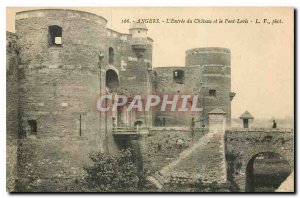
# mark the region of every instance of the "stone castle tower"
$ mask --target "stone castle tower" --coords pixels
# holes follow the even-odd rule
[[[20,50],[20,61],[19,66],[21,74],[19,79],[20,87],[20,102],[22,118],[22,131],[23,135],[52,136],[89,136],[94,137],[103,135],[99,131],[105,129],[106,123],[101,123],[102,118],[97,111],[95,103],[98,96],[106,93],[127,94],[147,94],[149,85],[148,71],[151,67],[152,49],[152,40],[147,37],[147,29],[144,27],[132,26],[129,34],[122,34],[106,28],[107,21],[102,17],[89,13],[70,10],[36,10],[17,13],[16,20],[16,29]],[[119,123],[130,125],[135,123],[136,119],[142,119],[143,123],[149,123],[148,118],[138,115],[130,120],[122,120],[123,116],[119,114]],[[103,57],[99,59],[99,52]],[[99,136],[98,140],[104,139]]]
[[[82,176],[83,172],[82,167],[89,164],[89,154],[95,152],[104,152],[113,153],[130,145],[139,148],[139,144],[136,139],[129,138],[125,139],[113,137],[113,126],[122,127],[132,127],[139,126],[147,128],[154,126],[182,126],[189,127],[192,119],[197,120],[203,117],[201,113],[163,112],[126,112],[126,107],[115,112],[98,112],[97,107],[97,101],[101,95],[126,95],[129,99],[135,95],[146,96],[150,94],[187,94],[196,95],[203,94],[199,99],[204,103],[204,121],[208,123],[208,113],[219,106],[226,114],[226,121],[230,124],[231,107],[230,102],[234,95],[231,91],[230,78],[230,50],[221,48],[200,48],[188,50],[186,54],[186,63],[184,67],[168,67],[152,68],[152,46],[153,40],[147,36],[147,27],[143,24],[133,24],[129,29],[129,34],[122,33],[106,28],[107,20],[94,14],[80,11],[57,9],[45,9],[20,12],[16,14],[16,33],[7,33],[7,107],[8,111],[7,122],[8,143],[10,170],[9,176],[12,182],[17,178],[17,184],[21,190],[45,191],[53,189],[57,191],[64,191],[66,186]],[[157,153],[155,145],[174,144],[183,140],[190,141],[187,133],[173,132],[169,135],[158,130],[152,133],[151,137],[142,139],[142,150],[147,156],[145,165],[155,170],[158,166],[156,161],[164,162],[165,158],[151,152]],[[166,149],[166,153],[160,151],[163,156],[173,154]],[[106,105],[112,101],[106,101]]]
[[[203,114],[200,112],[195,113],[189,112],[156,112],[155,123],[156,126],[177,126],[188,125],[191,121],[193,119],[198,122],[198,127],[203,121],[206,126],[208,123],[208,113],[216,108],[222,108],[226,113],[226,118],[227,126],[230,126],[231,118],[231,101],[236,93],[231,92],[231,62],[230,49],[212,47],[210,48],[198,48],[187,50],[186,55],[185,66],[159,67],[154,69],[154,86],[156,94],[169,94],[173,95],[178,94],[189,95],[198,95],[200,101],[201,101],[203,109]]]
[[[109,94],[121,94],[129,96],[134,94],[147,95],[151,89],[149,73],[152,67],[152,39],[147,36],[147,27],[133,24],[128,35],[106,28],[107,20],[94,14],[80,11],[57,9],[44,9],[19,12],[16,15],[16,33],[8,33],[7,41],[8,53],[7,51],[8,65],[7,70],[8,102],[7,106],[11,113],[7,120],[9,127],[8,132],[14,140],[19,136],[18,145],[15,140],[11,145],[11,151],[15,151],[11,161],[16,161],[16,148],[19,154],[17,166],[22,166],[18,178],[20,184],[30,184],[30,178],[39,177],[42,181],[39,186],[48,183],[54,183],[47,178],[71,178],[78,177],[82,172],[77,168],[89,163],[89,153],[96,152],[115,152],[123,146],[117,143],[112,134],[113,121],[117,122],[118,126],[151,125],[152,119],[150,113],[129,113],[124,110],[115,113],[111,112],[101,113],[97,109],[97,101],[100,95]],[[46,162],[51,160],[52,164]]]

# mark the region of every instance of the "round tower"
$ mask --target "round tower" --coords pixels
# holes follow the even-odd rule
[[[52,183],[59,189],[64,186],[64,178],[69,178],[72,183],[76,177],[80,177],[82,173],[81,167],[89,162],[89,153],[95,151],[101,151],[105,134],[102,133],[105,127],[102,122],[101,115],[95,106],[100,93],[105,93],[105,66],[108,61],[107,55],[102,59],[101,54],[105,54],[107,49],[106,42],[107,31],[106,26],[106,19],[94,14],[80,11],[59,9],[45,9],[20,12],[16,14],[16,33],[19,39],[20,53],[19,76],[20,119],[22,127],[21,134],[24,138],[18,149],[22,150],[20,157],[21,166],[20,181],[25,182],[24,186],[29,186],[27,182],[31,182],[37,186]],[[40,183],[34,183],[36,180],[28,180],[29,177],[40,179]],[[48,178],[57,178],[55,181]],[[35,191],[40,189],[31,189]]]
[[[40,10],[35,10],[19,12],[16,15],[16,32],[19,37],[19,40],[21,48],[20,55],[21,64],[29,66],[32,68],[40,68],[42,67],[67,69],[72,68],[97,68],[98,57],[97,56],[99,50],[106,50],[105,43],[103,39],[106,35],[106,19],[91,13],[73,10],[53,9],[44,9]]]
[[[212,47],[206,48],[199,48],[191,49],[186,51],[186,67],[193,68],[197,68],[197,75],[200,77],[198,83],[198,87],[200,94],[201,100],[203,101],[204,117],[204,122],[207,123],[208,121],[208,113],[216,108],[221,108],[226,114],[226,119],[227,127],[229,127],[231,122],[231,100],[233,96],[231,92],[231,53],[229,49],[224,48]]]
[[[50,134],[63,135],[79,135],[80,116],[87,117],[91,116],[90,120],[95,120],[95,111],[94,102],[96,95],[100,93],[99,72],[99,52],[107,50],[105,44],[106,30],[106,19],[90,13],[72,10],[53,9],[35,10],[16,13],[16,32],[19,37],[20,53],[20,68],[22,72],[21,80],[22,116],[24,133],[42,135]],[[93,133],[98,129],[98,125],[90,123],[95,129]],[[81,123],[82,135],[84,135],[83,128],[85,124]],[[85,123],[90,121],[85,119]]]
[[[129,33],[130,33],[132,37],[132,41],[131,46],[132,44],[132,49],[136,51],[140,57],[145,50],[146,50],[148,42],[147,32],[148,30],[145,24],[143,23],[132,23],[130,29],[129,28]]]

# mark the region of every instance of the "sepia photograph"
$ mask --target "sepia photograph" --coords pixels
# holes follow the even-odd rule
[[[56,192],[83,192],[178,193],[267,193],[295,192],[295,100],[295,56],[294,52],[295,8],[291,7],[6,7],[6,191],[11,193]]]

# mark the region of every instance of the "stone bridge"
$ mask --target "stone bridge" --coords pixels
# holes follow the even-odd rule
[[[284,181],[285,177],[293,171],[294,167],[294,129],[240,128],[232,128],[226,131],[225,118],[223,111],[217,109],[211,112],[209,116],[210,121],[209,130],[198,139],[194,141],[174,159],[166,163],[154,174],[147,179],[159,188],[163,188],[164,184],[172,183],[191,184],[200,181],[204,184],[211,184],[216,183],[221,185],[226,184],[229,180],[234,186],[236,191],[245,192],[243,191],[251,192],[255,191],[256,179],[260,172],[272,177],[273,171],[282,171],[276,180],[276,184],[270,183],[271,187],[276,189]],[[255,159],[260,159],[261,165],[254,169]]]
[[[234,180],[237,185],[242,192],[247,191],[252,191],[253,186],[253,180],[250,175],[253,174],[253,163],[255,159],[259,154],[264,153],[274,153],[278,154],[289,163],[292,172],[294,168],[294,129],[254,129],[248,128],[250,129],[234,129],[226,131],[225,141],[226,149],[226,153],[236,154],[239,162],[239,169],[234,176]]]

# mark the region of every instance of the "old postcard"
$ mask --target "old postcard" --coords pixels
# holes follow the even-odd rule
[[[205,7],[62,7],[48,8],[8,7],[7,11],[6,50],[6,80],[7,192],[294,192],[294,9],[286,7]]]

